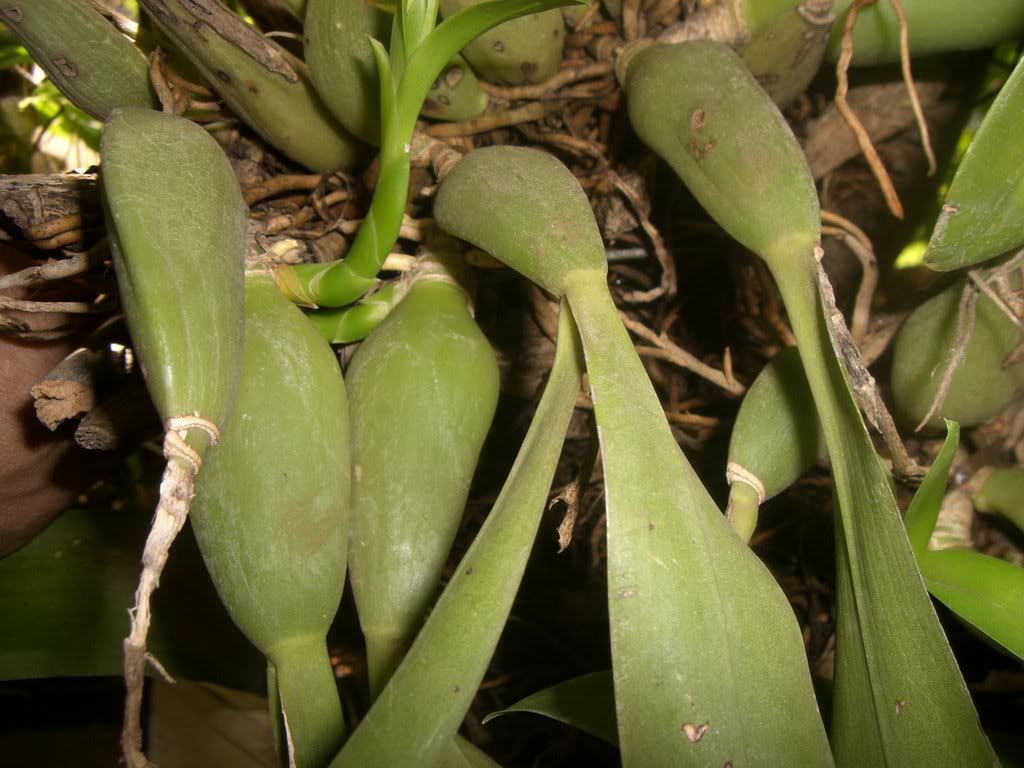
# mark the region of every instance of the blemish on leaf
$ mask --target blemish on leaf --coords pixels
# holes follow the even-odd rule
[[[633,590],[629,589],[627,589],[621,593],[621,595],[624,599],[628,599],[632,598],[634,594]]]
[[[655,528],[655,524],[652,522],[651,521],[648,525],[648,530],[654,530]]]
[[[79,69],[73,62],[63,55],[59,55],[52,60],[54,65],[66,78],[73,78],[77,77],[79,73]]]
[[[362,478],[362,468],[361,464],[354,464],[352,468],[352,477],[354,482],[360,482]]]
[[[688,739],[691,743],[697,743],[702,739],[708,730],[709,724],[705,722],[698,725],[693,723],[687,722],[682,725],[682,730],[686,735]]]
[[[471,575],[473,572],[473,567],[471,566],[466,568],[465,573],[467,575]]]
[[[215,74],[217,78],[226,84],[231,84],[231,77],[228,73],[223,70],[216,70]]]
[[[452,685],[452,691],[453,693],[457,693],[460,691],[460,687],[458,685],[454,685],[453,687]]]
[[[492,45],[492,50],[498,53],[504,52],[504,44],[500,41],[495,41]]]
[[[520,68],[524,75],[529,76],[533,74],[537,71],[538,67],[537,63],[528,61],[521,62]]]
[[[454,66],[447,69],[443,74],[443,78],[446,84],[449,88],[453,89],[460,83],[464,76],[463,68],[458,66]]]
[[[704,127],[706,120],[706,112],[702,107],[698,107],[692,114],[690,120],[690,124],[691,130],[695,132]]]
[[[246,81],[246,88],[250,94],[259,95],[260,92],[258,86],[254,83],[250,81]]]
[[[700,161],[704,159],[717,145],[717,141],[712,139],[700,146],[695,139],[691,139],[690,151],[695,160]]]
[[[23,16],[23,11],[18,7],[8,7],[0,10],[0,13],[7,19],[14,23],[22,22]]]
[[[896,700],[895,705],[895,709],[897,716],[902,714],[907,704],[906,700]]]

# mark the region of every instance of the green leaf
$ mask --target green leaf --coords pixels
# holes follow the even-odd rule
[[[577,728],[614,746],[618,744],[615,710],[615,699],[612,672],[608,670],[586,674],[563,682],[526,697],[507,708],[489,714],[482,721],[485,725],[492,720],[506,714],[520,712],[529,712],[546,716]]]
[[[972,266],[1000,255],[1024,244],[1024,140],[1021,133],[1021,116],[1024,111],[1024,58],[1021,58],[990,109],[963,158],[951,185],[924,257],[925,264],[935,270],[946,271]]]
[[[6,70],[18,65],[31,63],[32,59],[25,48],[18,44],[8,44],[0,45],[0,70]]]
[[[340,754],[331,762],[332,768],[377,766],[416,768],[437,763],[449,747],[485,672],[515,597],[547,498],[583,371],[578,335],[568,310],[563,304],[554,364],[540,404],[511,472],[492,511],[438,601],[416,641]]]
[[[148,514],[131,504],[121,508],[67,510],[27,546],[0,560],[0,609],[5,629],[0,634],[0,680],[79,676],[120,676],[123,671],[123,637],[128,633],[130,608],[138,576],[138,559],[148,532]],[[179,535],[154,600],[153,623],[150,630],[150,650],[172,675],[256,691],[263,689],[264,659],[235,627],[224,610],[207,575],[192,535]]]
[[[925,479],[917,491],[904,518],[904,524],[915,555],[919,560],[927,551],[931,536],[938,519],[950,469],[958,447],[959,437],[959,425],[955,422],[946,420],[947,434],[943,447],[930,468]]]
[[[1024,569],[1011,563],[970,550],[944,550],[926,552],[918,560],[929,591],[958,616],[1019,658],[1024,661]]]

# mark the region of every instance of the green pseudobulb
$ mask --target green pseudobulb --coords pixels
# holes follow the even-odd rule
[[[247,277],[245,350],[239,391],[220,445],[207,461],[197,481],[192,511],[193,528],[214,583],[234,622],[273,665],[285,720],[299,765],[321,766],[340,747],[344,725],[324,638],[339,605],[345,580],[350,494],[348,407],[341,372],[334,352],[298,308],[283,297],[269,276]]]
[[[1020,334],[1016,326],[988,296],[981,294],[977,298],[973,331],[966,345],[963,358],[952,377],[948,392],[941,407],[929,419],[926,426],[932,429],[943,429],[944,419],[957,421],[963,428],[978,425],[998,415],[1024,388],[1024,363],[1007,364],[1003,363],[1020,342]],[[956,340],[964,281],[960,281],[917,308],[902,326],[895,340],[891,383],[896,415],[908,427],[916,427],[928,412],[939,388]]]
[[[511,86],[545,81],[558,71],[564,47],[564,24],[561,10],[555,9],[522,17],[505,23],[479,36],[464,49],[463,54],[484,80],[496,85]],[[464,8],[477,4],[484,0],[440,0],[440,9],[443,16],[448,18]]]
[[[0,10],[0,19],[20,40],[36,63],[46,72],[47,76],[74,105],[103,121],[117,107],[149,108],[155,106],[155,98],[149,82],[149,67],[145,56],[89,3],[78,0],[26,0],[22,2],[7,2]]]
[[[188,120],[155,111],[131,108],[115,110],[105,126],[102,143],[102,180],[109,234],[121,300],[136,355],[145,376],[149,392],[161,418],[198,415],[223,428],[241,367],[243,326],[243,268],[246,249],[246,210],[236,178],[222,149],[205,130]],[[205,434],[193,429],[190,439],[205,440]]]
[[[369,39],[387,40],[391,24],[389,14],[364,0],[308,0],[304,28],[304,50],[311,77],[323,101],[337,120],[351,133],[369,143],[376,144],[380,142],[380,94],[378,73]]]
[[[383,687],[411,643],[435,595],[448,554],[462,516],[480,452],[497,405],[498,371],[494,351],[472,318],[464,289],[439,275],[419,274],[405,298],[359,347],[347,372],[352,410],[353,502],[351,577],[356,604],[367,641],[372,692]]]

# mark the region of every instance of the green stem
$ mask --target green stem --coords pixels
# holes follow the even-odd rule
[[[381,324],[405,294],[399,282],[384,285],[381,289],[352,305],[338,309],[327,309],[308,312],[307,316],[323,337],[333,344],[344,344],[362,340]]]
[[[734,481],[730,487],[730,491],[726,513],[727,518],[732,526],[743,541],[748,543],[757,525],[759,510],[758,492],[750,485],[741,481]]]
[[[375,701],[400,664],[415,638],[415,631],[410,632],[399,629],[380,629],[364,626],[363,630],[365,639],[369,677],[370,700]]]
[[[276,648],[271,654],[271,662],[276,670],[277,685],[284,725],[284,733],[291,765],[301,768],[318,768],[326,764],[339,749],[345,737],[345,725],[332,667],[329,660],[325,643],[322,637],[292,641]]]

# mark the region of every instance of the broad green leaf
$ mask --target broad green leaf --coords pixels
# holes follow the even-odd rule
[[[793,611],[772,575],[728,525],[676,443],[656,394],[620,320],[601,273],[577,272],[568,280],[567,294],[582,335],[601,447],[608,531],[608,581],[612,652],[619,740],[624,766],[692,766],[757,763],[829,766],[832,758],[815,701],[802,642]]]
[[[943,550],[924,553],[919,562],[929,591],[960,618],[976,628],[1020,659],[1024,661],[1024,569],[1011,563],[970,550]]]
[[[618,744],[615,714],[615,702],[612,672],[608,670],[586,674],[545,689],[524,698],[509,707],[489,714],[483,721],[485,725],[492,720],[506,714],[522,712],[529,712],[546,716],[577,728],[614,746]]]
[[[995,765],[994,755],[979,726],[975,709],[926,591],[897,508],[888,477],[875,452],[833,348],[826,319],[813,276],[781,276],[776,272],[822,421],[834,472],[837,519],[837,632],[835,690],[831,738],[837,766],[877,765],[882,766]]]
[[[947,478],[958,446],[959,428],[956,423],[947,420],[947,439],[908,509],[904,522],[928,590],[960,618],[1020,658],[1024,659],[1024,569],[1007,562],[970,550],[928,551],[928,544],[941,510]]]
[[[665,158],[712,217],[769,265],[782,294],[822,425],[834,472],[837,518],[837,667],[831,741],[837,765],[931,766],[940,764],[987,765],[995,759],[978,723],[974,707],[920,576],[889,482],[862,421],[833,338],[832,309],[824,304],[815,255],[820,242],[820,215],[815,185],[801,150],[787,123],[736,54],[726,47],[703,41],[643,50],[629,67],[627,83],[631,119],[641,138]]]
[[[792,609],[770,573],[731,530],[679,448],[657,396],[620,319],[607,287],[601,239],[585,196],[568,168],[538,151],[505,146],[476,151],[451,172],[440,188],[434,217],[444,228],[486,248],[492,255],[567,297],[582,337],[597,422],[605,479],[608,528],[608,584],[619,740],[625,766],[696,765],[763,760],[804,765],[831,765],[829,748],[813,696],[804,649]],[[489,210],[503,213],[493,228],[479,227],[478,213]]]
[[[148,531],[148,514],[129,505],[120,509],[68,509],[34,540],[0,562],[0,680],[79,676],[120,676],[123,671],[123,639],[129,629],[129,613],[138,576],[138,559]],[[259,690],[263,687],[264,660],[235,627],[218,600],[191,534],[178,537],[156,595],[149,644],[153,654],[173,676],[218,683],[248,690]]]
[[[992,105],[963,158],[947,194],[924,258],[925,263],[934,270],[947,271],[972,266],[1024,245],[1024,126],[1021,121],[1024,113],[1024,58],[1020,59]]]
[[[545,391],[513,468],[492,511],[438,601],[416,641],[346,745],[331,763],[333,768],[379,766],[416,768],[437,763],[452,741],[485,672],[515,597],[547,498],[582,375],[582,363],[577,332],[569,313],[563,304],[554,364]]]

